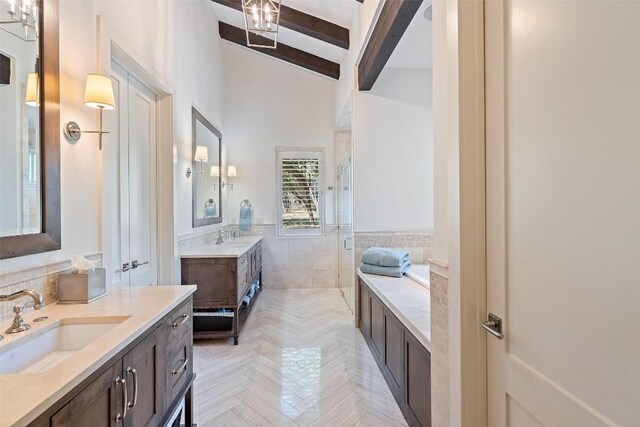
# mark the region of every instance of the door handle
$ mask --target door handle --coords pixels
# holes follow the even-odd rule
[[[123,273],[128,271],[132,269],[132,268],[128,262],[122,264],[122,268],[121,269],[116,271],[116,273]]]
[[[353,238],[352,237],[348,237],[343,240],[343,246],[345,250],[351,251],[353,249],[352,247],[350,248],[347,247],[347,241],[349,240],[353,240]]]
[[[501,340],[505,337],[502,332],[502,319],[492,313],[488,313],[488,321],[482,323],[481,326],[487,331],[496,337]]]
[[[139,262],[137,260],[133,260],[132,263],[131,269],[134,269],[140,266],[147,264],[149,264],[149,262],[148,260],[141,263],[137,263]]]

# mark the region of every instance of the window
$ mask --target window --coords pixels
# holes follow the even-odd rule
[[[324,213],[322,199],[323,165],[324,149],[278,149],[277,151],[278,173],[278,236],[320,236],[324,234]]]

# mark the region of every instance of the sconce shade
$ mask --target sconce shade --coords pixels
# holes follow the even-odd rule
[[[109,77],[98,74],[91,74],[87,75],[84,103],[91,108],[100,109],[111,110],[115,109],[115,101],[111,79]]]
[[[194,158],[195,161],[199,161],[208,162],[208,147],[200,145],[198,145],[197,144],[195,153]]]
[[[211,166],[210,171],[210,176],[215,177],[219,177],[220,175],[220,170],[219,166]]]
[[[236,166],[228,166],[228,170],[227,175],[229,177],[236,177],[237,175],[237,173]]]
[[[39,82],[39,77],[38,73],[29,73],[27,79],[27,84],[25,101],[27,105],[37,107],[40,105]]]

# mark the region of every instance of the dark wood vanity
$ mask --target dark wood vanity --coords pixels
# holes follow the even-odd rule
[[[426,427],[431,426],[431,356],[428,350],[398,318],[390,309],[362,279],[358,276],[360,330],[407,422],[411,426]]]
[[[200,256],[195,255],[183,256],[181,260],[181,284],[186,285],[197,285],[197,290],[194,295],[194,339],[234,338],[234,344],[238,345],[239,335],[254,305],[262,287],[262,242],[259,238],[256,243],[247,245],[247,250],[237,255],[224,255],[208,256],[204,253]],[[258,283],[258,288],[248,305],[243,305],[242,300],[249,291],[253,283]]]
[[[194,380],[192,346],[192,298],[188,299],[148,329],[43,413],[29,425],[59,427],[64,426],[89,427],[122,425],[136,427],[165,425],[184,399],[187,425],[193,425],[192,386]]]

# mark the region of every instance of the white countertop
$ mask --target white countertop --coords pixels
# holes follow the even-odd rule
[[[134,340],[189,297],[196,290],[196,286],[157,286],[150,287],[109,289],[107,296],[88,304],[78,304],[68,305],[52,304],[40,310],[30,312],[24,316],[25,321],[32,325],[31,329],[23,333],[4,335],[5,339],[0,342],[0,354],[15,347],[22,339],[33,334],[39,334],[42,330],[63,319],[70,319],[79,324],[83,318],[110,317],[128,317],[128,318],[86,346],[57,364],[54,368],[46,372],[29,374],[0,374],[0,426],[25,425],[33,420]],[[47,320],[41,323],[34,323],[33,319],[40,316],[48,316]],[[10,320],[0,324],[3,331],[10,325]]]
[[[398,318],[403,324],[418,340],[431,353],[430,304],[430,291],[420,284],[416,283],[413,279],[406,277],[398,278],[374,275],[370,274],[364,274],[358,268],[358,275]]]
[[[219,245],[211,244],[190,249],[185,249],[180,255],[181,258],[236,258],[241,256],[245,253],[252,247],[264,238],[261,236],[245,236],[240,238],[238,242],[226,242]]]

